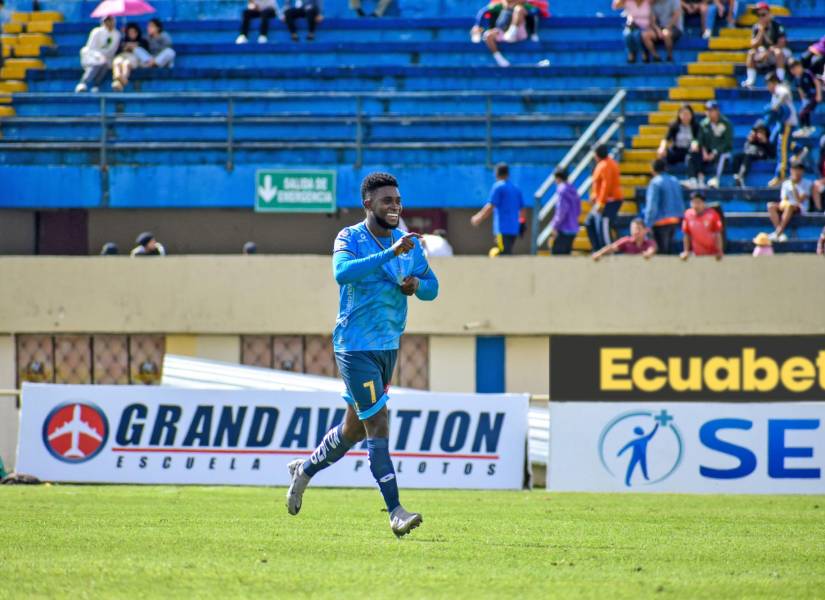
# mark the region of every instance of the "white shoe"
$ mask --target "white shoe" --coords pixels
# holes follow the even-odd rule
[[[717,189],[719,188],[719,179],[715,177],[713,177],[707,182],[707,186],[708,188]]]
[[[304,474],[303,469],[304,459],[296,459],[288,464],[288,468],[290,479],[290,484],[286,496],[286,505],[290,515],[297,515],[301,508],[303,494],[310,481],[310,477]]]
[[[241,34],[236,38],[235,43],[238,44],[244,44],[248,43],[248,39],[245,35]]]
[[[393,533],[400,538],[419,526],[423,523],[423,518],[421,514],[408,512],[400,505],[390,514],[390,523]]]
[[[75,93],[81,93],[86,92],[88,88],[87,88],[86,84],[82,83],[78,83],[76,87],[75,88]]]
[[[777,241],[781,243],[789,241],[788,240],[788,236],[783,232],[778,236]]]
[[[772,232],[768,234],[768,239],[773,242],[776,241],[777,241],[778,237],[775,231]]]
[[[510,63],[504,56],[499,53],[494,53],[493,56],[495,60],[499,67],[509,67]]]
[[[707,40],[708,38],[709,40],[712,36],[712,32],[710,29],[706,29],[703,33],[702,37]]]
[[[750,90],[751,89],[753,89],[755,82],[750,80],[745,80],[740,84],[742,88]]]
[[[90,91],[93,93],[98,93],[100,90],[98,86],[93,86]]]
[[[515,26],[510,26],[506,31],[503,36],[503,41],[508,43],[512,43],[517,42],[518,30]]]
[[[267,36],[263,35],[259,35],[257,39],[257,42],[260,44],[264,44],[268,42],[268,40]]]
[[[682,185],[688,189],[695,189],[698,187],[698,183],[696,178],[690,178],[682,182]]]
[[[536,66],[544,68],[550,67],[551,63],[549,59],[544,59],[540,61],[539,61]]]
[[[471,33],[471,42],[475,44],[479,44],[482,40],[482,33],[478,31],[475,31]]]
[[[533,42],[539,42],[540,40],[538,33],[535,33],[531,35],[530,40]]]

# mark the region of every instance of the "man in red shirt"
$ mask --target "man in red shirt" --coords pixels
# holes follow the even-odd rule
[[[704,195],[697,191],[692,193],[690,201],[691,207],[685,212],[682,225],[684,249],[680,256],[681,260],[686,260],[692,254],[696,256],[715,256],[718,261],[723,256],[722,235],[721,237],[722,224],[719,214],[714,210],[706,207]]]
[[[625,236],[606,246],[592,255],[593,261],[598,261],[604,256],[616,253],[635,255],[642,255],[645,259],[649,259],[656,253],[657,247],[654,241],[646,237],[647,229],[642,218],[635,218],[631,221],[630,228],[630,235]]]

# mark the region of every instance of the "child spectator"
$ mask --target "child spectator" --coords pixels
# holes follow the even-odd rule
[[[754,245],[752,256],[756,257],[761,256],[771,256],[775,254],[772,246],[772,242],[768,234],[761,232],[754,237],[752,241]]]
[[[808,69],[816,76],[822,76],[825,71],[825,35],[820,40],[813,44],[802,54],[801,59],[804,67]]]
[[[752,30],[751,47],[746,58],[747,77],[742,86],[746,88],[751,88],[755,85],[758,69],[775,68],[779,80],[785,80],[785,48],[787,42],[784,27],[778,23],[774,21],[770,11],[770,7],[767,2],[759,2],[754,9],[758,19]]]
[[[502,8],[495,22],[495,26],[483,33],[482,37],[496,62],[501,67],[509,67],[510,63],[499,50],[498,43],[516,43],[526,40],[528,36],[526,22],[528,12],[525,6],[525,0],[505,0],[502,4]]]
[[[674,44],[681,38],[684,26],[680,0],[654,0],[651,6],[653,17],[650,29],[643,34],[643,42],[648,46],[648,42],[644,40],[644,36],[648,36],[650,43],[654,46],[658,43],[664,44],[667,54],[667,61],[673,62],[673,52]]]
[[[241,32],[236,39],[236,44],[243,44],[248,43],[248,37],[251,21],[256,18],[260,19],[258,43],[266,43],[268,40],[269,23],[276,15],[276,8],[275,0],[248,0],[247,7],[242,14],[242,19]]]
[[[493,232],[497,243],[498,254],[509,255],[513,253],[513,249],[516,239],[522,232],[526,209],[521,190],[509,180],[509,166],[504,163],[498,163],[495,168],[496,181],[491,190],[488,202],[471,219],[471,224],[477,227],[492,214],[493,218]]]
[[[652,162],[651,168],[653,177],[648,185],[644,210],[644,224],[651,229],[659,251],[664,254],[669,254],[673,253],[672,243],[684,209],[684,202],[682,188],[677,180],[666,172],[666,162],[660,158]]]
[[[652,240],[646,237],[647,229],[643,219],[639,218],[635,218],[631,221],[630,228],[630,235],[622,237],[592,255],[593,261],[598,261],[603,257],[615,253],[635,255],[641,255],[646,259],[651,258],[656,252],[656,243]]]
[[[788,240],[785,230],[794,216],[805,212],[812,202],[812,182],[804,178],[804,165],[800,163],[793,163],[791,170],[791,177],[783,182],[780,193],[780,202],[768,202],[767,207],[769,218],[776,229],[769,235],[772,241],[784,242]],[[821,211],[821,205],[816,208]]]
[[[166,251],[162,244],[157,241],[151,232],[143,232],[137,237],[136,242],[137,246],[131,251],[130,256],[132,257],[149,256],[166,256]]]
[[[652,56],[654,61],[662,61],[656,52],[652,36],[646,34],[651,28],[653,17],[650,0],[613,0],[612,5],[613,10],[623,10],[626,21],[623,33],[624,40],[627,51],[627,63],[635,63],[638,55],[643,49],[646,51],[643,57],[643,62],[649,62]]]
[[[702,186],[706,169],[712,169],[715,165],[715,175],[708,183],[709,187],[718,188],[726,164],[731,158],[733,139],[733,127],[729,120],[721,114],[718,102],[711,100],[706,103],[706,116],[700,124],[700,130],[699,141],[700,151],[691,155],[691,164],[689,170],[689,177],[693,180],[698,179],[698,185]]]
[[[290,33],[290,36],[293,41],[299,41],[297,30],[297,20],[301,18],[305,18],[308,26],[307,40],[312,42],[315,38],[315,31],[318,24],[323,20],[322,9],[322,0],[284,0],[284,8],[282,17]]]
[[[723,257],[722,230],[722,223],[718,212],[706,206],[704,195],[698,191],[694,191],[691,195],[691,207],[685,211],[684,218],[682,222],[683,240],[683,251],[680,255],[681,260],[687,260],[691,254],[695,256],[715,256],[717,260]]]
[[[572,250],[572,246],[579,229],[579,218],[581,211],[581,200],[575,188],[567,182],[568,175],[565,169],[557,168],[554,173],[557,190],[556,194],[558,198],[553,218],[550,224],[551,231],[548,242],[552,255],[569,255]]]
[[[149,67],[158,67],[162,68],[172,65],[175,58],[176,54],[172,46],[172,40],[170,35],[164,31],[162,23],[158,18],[152,18],[147,25],[147,39],[150,57],[146,60],[142,66]]]
[[[801,128],[794,133],[793,137],[807,137],[813,134],[815,130],[811,125],[811,115],[822,100],[821,82],[809,71],[804,68],[800,60],[792,59],[789,63],[789,67],[792,88],[798,91],[801,102],[799,114],[799,123]]]
[[[372,17],[382,17],[389,6],[392,2],[392,0],[378,0],[376,7],[370,15]],[[366,14],[363,9],[361,0],[350,0],[349,5],[350,9],[356,12],[359,17],[364,17]]]
[[[745,181],[753,162],[760,160],[775,159],[775,144],[770,143],[770,132],[764,121],[758,120],[754,125],[748,135],[742,152],[736,153],[733,158],[734,179],[738,186],[745,187]]]
[[[91,31],[85,45],[80,51],[81,66],[85,69],[83,75],[75,89],[76,93],[86,92],[90,87],[93,92],[98,91],[99,86],[106,74],[118,50],[121,38],[120,32],[115,29],[115,22],[113,17],[107,17],[102,20],[100,25]]]
[[[608,146],[600,145],[593,151],[597,162],[592,177],[592,187],[590,199],[592,205],[591,210],[586,219],[585,225],[593,251],[599,250],[604,246],[611,243],[611,228],[622,204],[623,196],[621,185],[619,164],[609,155]]]
[[[148,44],[142,36],[141,28],[135,23],[128,23],[125,28],[125,37],[121,41],[118,55],[114,59],[112,67],[113,78],[112,87],[113,91],[123,91],[129,80],[132,71],[151,58],[148,49]]]
[[[737,0],[709,0],[706,13],[706,27],[703,33],[703,39],[709,39],[714,34],[717,17],[726,19],[728,28],[732,28],[736,27],[736,20],[739,15],[739,10],[740,2]]]
[[[695,157],[691,158],[691,154],[699,155],[699,143],[700,127],[690,103],[685,103],[679,108],[676,118],[670,123],[665,137],[660,143],[657,153],[657,157],[665,160],[668,165],[689,163],[698,159]]]
[[[768,187],[778,187],[785,178],[787,173],[787,167],[789,160],[789,144],[792,130],[799,123],[790,90],[785,84],[781,83],[777,74],[771,73],[766,78],[767,87],[772,96],[770,103],[766,107],[765,120],[771,132],[771,142],[776,145],[776,154],[777,162],[774,178],[768,183]]]

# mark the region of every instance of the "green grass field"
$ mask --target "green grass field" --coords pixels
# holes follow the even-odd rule
[[[825,598],[825,497],[547,494],[544,490],[525,492],[401,491],[406,505],[425,514],[424,526],[400,541],[391,534],[376,490],[308,489],[301,515],[290,518],[283,507],[283,489],[202,487],[2,486],[0,496],[0,598],[283,597],[374,598],[490,597],[691,598]]]

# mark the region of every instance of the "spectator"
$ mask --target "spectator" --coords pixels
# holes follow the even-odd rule
[[[652,36],[647,33],[651,28],[653,17],[650,0],[613,0],[612,5],[613,10],[622,10],[626,20],[623,35],[627,53],[627,63],[635,63],[639,53],[644,51],[643,62],[650,62],[651,58],[658,63],[661,59],[656,52]]]
[[[819,207],[823,206],[822,201],[822,196],[825,189],[825,135],[820,139],[819,156],[819,160],[816,166],[816,179],[814,182],[812,193],[812,198],[815,205]]]
[[[813,44],[802,54],[801,59],[804,67],[812,72],[816,76],[821,77],[825,71],[825,35],[820,40]]]
[[[717,17],[726,19],[728,29],[736,27],[736,21],[739,16],[739,7],[745,3],[738,0],[709,0],[707,5],[706,16],[706,27],[703,33],[703,38],[708,39],[712,36],[715,29]]]
[[[705,170],[715,168],[715,174],[708,183],[709,187],[718,188],[726,163],[730,161],[733,144],[733,127],[730,121],[722,115],[718,103],[712,99],[705,104],[707,113],[700,125],[699,145],[700,151],[691,155],[691,165],[689,169],[689,177],[701,186],[704,181]]]
[[[620,169],[618,163],[610,156],[606,145],[599,145],[594,152],[597,163],[592,176],[592,187],[590,199],[592,205],[591,210],[586,219],[585,226],[593,251],[597,251],[612,241],[611,232],[615,218],[619,211],[623,198],[620,179]]]
[[[758,19],[752,30],[751,48],[748,53],[746,61],[747,77],[742,85],[746,88],[751,88],[756,84],[757,69],[768,69],[775,68],[777,77],[782,81],[785,76],[785,52],[786,40],[784,27],[773,20],[768,2],[759,2],[754,9]]]
[[[318,24],[323,20],[322,9],[322,0],[284,0],[284,8],[282,13],[282,17],[293,41],[299,41],[297,25],[297,20],[304,17],[307,21],[308,31],[306,40],[311,41],[315,39],[315,31]]]
[[[639,218],[635,218],[631,221],[630,228],[630,235],[620,238],[611,244],[604,247],[600,250],[592,255],[593,261],[598,261],[603,257],[615,253],[635,255],[641,255],[646,259],[651,258],[656,252],[656,243],[647,237],[647,229],[643,219]]]
[[[247,7],[242,14],[242,19],[241,32],[236,39],[236,44],[243,44],[248,43],[248,37],[251,21],[256,18],[260,18],[258,43],[266,43],[268,40],[269,23],[276,15],[275,0],[248,0]]]
[[[389,6],[392,2],[392,0],[378,0],[377,5],[373,12],[369,14],[372,17],[382,17]],[[361,0],[349,0],[350,9],[356,12],[358,16],[362,17],[367,16],[363,9]]]
[[[162,244],[157,241],[151,232],[143,232],[137,237],[136,242],[137,246],[131,251],[130,256],[134,257],[143,256],[166,256],[166,251]]]
[[[648,185],[644,210],[644,222],[647,228],[651,229],[659,252],[665,254],[673,254],[673,242],[684,208],[684,202],[682,188],[677,180],[666,172],[667,165],[663,159],[658,159],[652,162],[652,178]]]
[[[752,241],[754,245],[752,256],[756,257],[761,256],[774,256],[774,251],[772,246],[772,242],[768,234],[761,232],[754,237]]]
[[[684,103],[679,109],[676,117],[669,125],[665,138],[661,141],[657,151],[657,157],[665,160],[668,165],[677,164],[696,164],[697,157],[692,155],[699,155],[699,141],[700,127],[690,103]]]
[[[442,229],[437,229],[431,234],[424,234],[421,239],[422,244],[425,254],[428,258],[433,257],[445,257],[454,255],[453,249],[446,237],[446,231]]]
[[[768,183],[769,187],[778,187],[786,176],[789,159],[789,144],[792,130],[798,123],[797,115],[789,88],[779,80],[777,74],[771,73],[766,78],[768,91],[772,94],[771,101],[766,108],[765,119],[771,131],[770,139],[776,146],[776,154],[777,162],[774,178]]]
[[[754,161],[766,160],[775,158],[775,145],[770,143],[770,132],[764,121],[758,120],[754,125],[748,135],[742,152],[736,153],[733,157],[734,180],[739,187],[744,187],[746,178]]]
[[[810,180],[804,179],[804,165],[800,163],[793,163],[791,170],[791,178],[783,182],[780,193],[780,202],[768,202],[767,207],[769,218],[776,229],[769,235],[772,241],[784,242],[788,240],[785,230],[794,216],[806,211],[809,204],[814,204],[812,193],[813,184]],[[822,210],[821,205],[815,205],[818,210]]]
[[[579,229],[579,219],[581,211],[581,200],[574,186],[567,182],[568,175],[565,169],[557,168],[554,173],[557,190],[556,194],[558,198],[553,217],[550,224],[550,234],[548,242],[552,255],[567,255],[571,253],[573,244]]]
[[[111,242],[106,242],[102,247],[100,254],[102,256],[110,256],[119,254],[119,248],[115,243]]]
[[[176,54],[172,46],[172,40],[170,35],[164,31],[162,23],[158,18],[152,18],[147,25],[147,37],[149,56],[141,65],[145,67],[162,67],[172,66],[175,58]]]
[[[10,11],[5,8],[5,0],[0,0],[0,32],[2,29],[2,25],[10,21],[11,17]],[[0,35],[0,67],[2,67],[4,61],[3,52],[3,44],[2,35]]]
[[[148,43],[143,39],[140,27],[135,23],[128,23],[125,28],[125,37],[121,41],[118,55],[114,58],[112,70],[113,76],[112,89],[116,91],[123,91],[129,80],[131,71],[150,58]]]
[[[477,227],[492,214],[493,218],[493,231],[499,253],[505,255],[513,255],[513,248],[517,237],[523,234],[526,214],[522,191],[509,180],[509,166],[504,163],[498,163],[495,168],[496,181],[491,190],[487,204],[471,218],[471,224]]]
[[[643,34],[643,42],[648,46],[648,41],[644,41],[644,36],[648,36],[650,44],[654,46],[658,43],[663,44],[666,50],[668,62],[673,62],[673,47],[682,35],[684,25],[680,0],[654,0],[652,5],[653,21],[649,30]]]
[[[484,32],[482,36],[496,63],[501,67],[508,67],[511,63],[499,52],[498,43],[515,43],[523,41],[528,37],[526,26],[527,12],[524,0],[504,0],[502,7],[494,27]]]
[[[715,256],[717,260],[723,257],[722,230],[722,223],[718,211],[706,207],[704,195],[697,190],[691,193],[691,207],[685,211],[684,218],[682,222],[683,240],[683,251],[680,255],[681,260],[686,260],[692,254],[696,256]]]
[[[698,17],[700,21],[700,27],[703,34],[707,31],[706,19],[708,6],[707,5],[706,0],[681,0],[683,14],[687,17]]]
[[[817,246],[816,253],[821,256],[825,256],[825,227],[823,227],[817,242]]]
[[[252,241],[247,241],[249,242],[244,243],[242,250],[242,255],[252,255],[257,254],[257,247],[256,243]]]
[[[80,51],[81,66],[85,69],[83,75],[75,89],[76,93],[85,92],[91,88],[92,92],[97,92],[100,84],[108,71],[118,49],[121,38],[120,32],[115,29],[115,22],[113,17],[107,17],[101,20],[101,24],[93,29],[90,33],[85,46]]]
[[[799,59],[790,59],[789,66],[792,87],[797,90],[801,101],[799,116],[800,129],[793,134],[794,137],[807,137],[813,134],[815,130],[811,125],[811,115],[822,100],[822,92],[820,80],[804,67]]]

